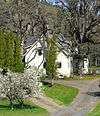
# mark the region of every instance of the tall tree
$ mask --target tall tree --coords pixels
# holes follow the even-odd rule
[[[63,17],[61,29],[61,33],[70,41],[71,41],[71,49],[72,55],[78,56],[78,64],[79,62],[78,68],[80,64],[81,67],[84,57],[88,57],[88,48],[87,44],[95,44],[99,42],[100,42],[100,40],[98,39],[97,39],[100,33],[100,29],[99,31],[100,25],[100,17],[99,12],[100,10],[97,10],[98,6],[95,0],[94,1],[90,0],[67,0],[66,2],[60,1],[62,4]],[[85,52],[84,49],[82,49],[86,47],[87,50]],[[64,41],[62,41],[63,43],[61,44],[64,44]],[[77,50],[75,49],[76,47],[77,49]],[[84,55],[83,52],[83,50],[84,51]]]
[[[5,37],[4,33],[2,29],[0,29],[0,67],[3,68],[5,63],[5,49],[6,45],[5,44]]]
[[[19,38],[17,38],[15,34],[10,31],[3,28],[1,29],[0,30],[0,67],[4,69],[7,68],[5,69],[9,69],[13,71],[19,72],[23,71],[24,66],[23,68],[23,66],[21,54],[21,43]]]
[[[48,77],[51,81],[51,87],[53,85],[53,81],[56,76],[57,67],[56,63],[57,55],[57,47],[55,45],[54,41],[54,37],[50,38],[48,38],[47,42],[47,46],[45,56],[46,64],[45,65],[46,73]]]
[[[14,37],[13,33],[8,31],[8,33],[6,30],[6,36],[5,40],[6,46],[4,49],[6,50],[5,53],[5,60],[6,64],[5,62],[5,67],[8,67],[9,69],[13,69],[12,68],[14,64],[14,50],[13,52],[14,48]]]

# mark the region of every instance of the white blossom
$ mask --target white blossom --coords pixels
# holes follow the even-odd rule
[[[2,75],[2,69],[0,69],[0,97],[7,97],[9,99],[8,97],[10,97],[14,99],[23,99],[29,97],[40,97],[42,94],[41,87],[42,89],[42,83],[40,82],[38,77],[36,73],[30,68],[31,69],[27,69],[23,72],[25,73],[14,73],[10,71],[8,71],[6,75]]]

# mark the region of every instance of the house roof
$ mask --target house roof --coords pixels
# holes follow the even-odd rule
[[[30,48],[32,44],[33,45],[37,40],[38,39],[34,36],[27,36],[25,39],[24,44],[24,48]]]

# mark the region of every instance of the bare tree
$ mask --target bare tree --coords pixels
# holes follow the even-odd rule
[[[61,0],[60,2],[61,2],[63,7],[62,9],[64,17],[63,15],[63,17],[61,29],[61,32],[64,36],[65,37],[71,41],[71,51],[73,56],[74,54],[78,57],[79,61],[80,62],[78,62],[81,67],[79,68],[81,69],[83,65],[82,64],[84,57],[88,57],[89,52],[88,51],[88,44],[95,44],[99,42],[100,42],[100,40],[98,39],[100,32],[99,27],[100,29],[100,19],[99,10],[100,12],[97,2],[96,4],[96,0],[92,1],[93,0],[70,0],[66,1],[66,3]],[[75,50],[76,47],[78,50],[78,52],[75,52],[76,48]],[[86,51],[85,52],[84,49],[82,49],[86,47]],[[83,54],[83,50],[84,52]]]

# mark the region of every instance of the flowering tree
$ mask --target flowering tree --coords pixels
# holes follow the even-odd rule
[[[3,75],[2,73],[2,69],[0,69],[0,74],[1,72],[0,77],[0,97],[4,98],[4,97],[8,99],[10,103],[10,108],[13,109],[13,101],[16,100],[17,100],[21,107],[23,107],[23,102],[24,104],[23,100],[26,98],[31,97],[39,97],[41,94],[41,86],[42,86],[38,79],[36,74],[34,73],[33,73],[32,69],[25,70],[25,72],[21,74],[15,73],[13,73],[9,71],[5,74],[7,75]]]

